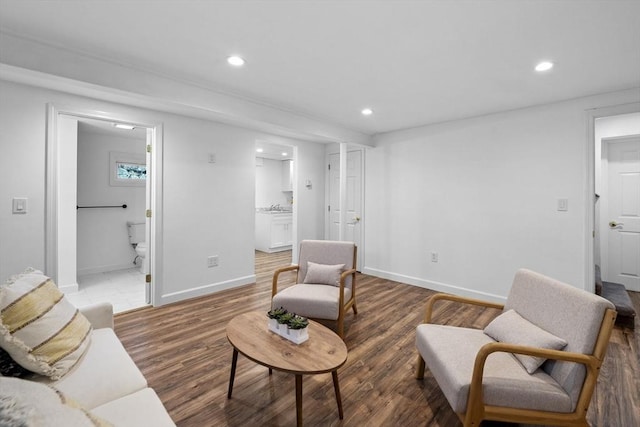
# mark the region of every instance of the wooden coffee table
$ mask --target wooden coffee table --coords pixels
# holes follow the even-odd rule
[[[309,339],[298,345],[268,330],[268,319],[265,312],[249,312],[237,316],[230,321],[226,328],[227,337],[234,349],[229,383],[228,398],[231,398],[237,362],[238,353],[259,364],[275,370],[295,374],[297,426],[302,426],[302,375],[327,373],[331,371],[338,408],[339,418],[343,420],[343,412],[338,380],[337,369],[346,363],[347,356],[347,348],[339,336],[324,326],[314,321],[309,320]]]

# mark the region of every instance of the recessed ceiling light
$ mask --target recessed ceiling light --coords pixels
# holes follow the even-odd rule
[[[364,108],[361,112],[362,115],[368,116],[373,114],[373,110],[370,108]]]
[[[261,153],[264,151],[263,148],[258,148],[257,147],[256,152]]]
[[[550,70],[555,65],[551,62],[547,61],[543,61],[543,62],[538,63],[535,68],[536,71],[541,72]]]
[[[245,64],[245,60],[241,57],[239,56],[230,56],[227,58],[227,62],[231,65],[238,67],[242,66]]]
[[[286,156],[289,154],[286,152],[282,152],[281,154],[282,156]]]
[[[135,126],[129,124],[115,123],[114,122],[113,126],[120,129],[131,130],[135,129]]]

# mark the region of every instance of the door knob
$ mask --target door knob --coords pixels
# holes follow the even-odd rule
[[[609,223],[609,227],[611,228],[615,228],[624,224],[625,223],[619,223],[615,221],[610,221]]]

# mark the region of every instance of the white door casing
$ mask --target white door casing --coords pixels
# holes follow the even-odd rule
[[[607,223],[602,232],[603,257],[606,261],[602,272],[604,281],[624,284],[628,290],[640,291],[640,134],[626,137],[603,139],[603,159],[607,159],[606,163],[607,173],[602,176],[608,181],[602,185],[607,190],[603,195],[605,212],[602,220]]]
[[[151,218],[145,213],[145,241],[147,246],[145,257],[143,261],[145,264],[144,271],[149,272],[145,278],[145,304],[152,304],[151,297],[151,261],[153,254],[153,248],[151,236],[152,235]],[[145,209],[150,209],[152,205],[152,185],[150,177],[151,177],[152,159],[152,151],[154,139],[154,129],[150,128],[146,128],[146,154],[145,159],[147,175],[147,178],[145,182]]]
[[[127,120],[99,111],[70,108],[61,109],[51,104],[47,104],[47,149],[45,235],[45,272],[57,282],[62,277],[64,282],[65,272],[72,272],[75,279],[76,261],[76,235],[77,231],[76,208],[77,159],[69,156],[77,156],[77,121],[85,118],[115,122],[133,123],[139,126],[148,128],[147,141],[152,147],[151,153],[147,153],[147,166],[155,166],[148,171],[147,184],[147,206],[152,212],[152,218],[147,220],[147,258],[152,281],[148,286],[150,300],[153,305],[162,305],[162,276],[159,271],[162,264],[162,251],[158,249],[162,244],[162,233],[156,233],[157,226],[162,223],[162,183],[163,129],[162,124],[146,124],[132,120]],[[75,121],[75,142],[71,145],[68,138],[61,138],[59,128],[69,128]],[[70,188],[74,188],[72,208],[68,208],[70,201],[65,195]],[[69,238],[70,234],[64,224],[73,224],[73,239]],[[59,209],[67,205],[67,209]]]
[[[362,151],[348,151],[347,158],[346,203],[346,219],[345,236],[344,240],[354,242],[358,247],[357,269],[363,269],[362,261],[363,257],[362,242]],[[340,154],[331,154],[329,157],[329,240],[339,240],[340,220]]]
[[[74,292],[78,290],[77,275],[77,163],[78,137],[78,121],[77,117],[61,115],[57,121],[56,136],[60,142],[57,147],[57,162],[59,166],[56,184],[57,201],[56,208],[58,221],[57,226],[56,265],[52,271],[55,276],[54,281],[63,292]]]

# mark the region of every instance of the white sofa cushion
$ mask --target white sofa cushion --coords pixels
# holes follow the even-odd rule
[[[297,284],[283,289],[274,296],[272,302],[272,307],[282,307],[291,312],[297,313],[312,318],[334,320],[338,319],[339,311],[339,298],[340,288],[332,285],[310,284]],[[345,287],[344,292],[344,300],[347,301],[351,298],[351,289]]]
[[[106,427],[112,425],[84,408],[72,399],[54,388],[46,385],[23,379],[0,377],[0,426],[54,426],[77,427]]]
[[[146,388],[148,383],[126,351],[112,329],[107,328],[93,330],[89,348],[78,364],[61,379],[54,382],[46,377],[38,376],[35,380],[53,385],[58,389],[76,400],[86,407],[91,409],[110,401]]]
[[[416,344],[419,352],[428,365],[430,370],[454,411],[458,413],[465,413],[476,354],[484,344],[495,342],[481,330],[430,324],[422,324],[417,327]],[[530,375],[512,354],[497,352],[489,356],[486,361],[483,378],[484,404],[491,405],[536,409],[540,409],[557,412],[569,412],[573,409],[570,397],[565,391],[553,378],[540,369]]]
[[[122,427],[171,427],[176,426],[167,413],[162,403],[156,393],[150,388],[146,388],[137,392],[109,402],[92,409],[92,413],[110,422],[115,426]]]

